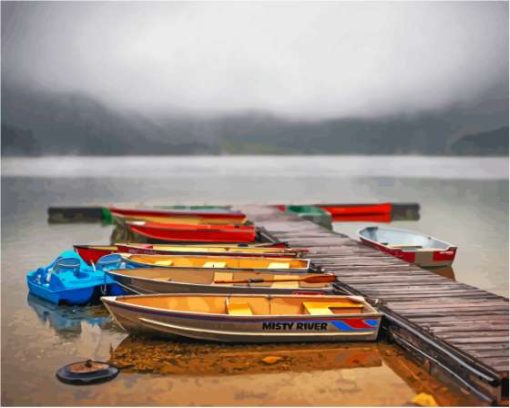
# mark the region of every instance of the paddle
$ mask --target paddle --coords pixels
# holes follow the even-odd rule
[[[289,282],[298,281],[309,283],[328,283],[336,281],[336,275],[323,274],[321,275],[314,275],[306,277],[300,277],[284,279],[272,279],[256,278],[252,278],[245,280],[215,280],[214,283],[219,284],[249,283],[258,283],[281,282]]]

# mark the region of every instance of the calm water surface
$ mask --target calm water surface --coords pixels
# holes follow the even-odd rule
[[[397,348],[385,344],[341,345],[231,346],[151,341],[130,337],[114,326],[102,307],[75,308],[69,307],[58,308],[28,296],[24,278],[27,271],[46,264],[74,243],[100,243],[108,241],[111,229],[97,224],[47,225],[46,210],[49,205],[76,205],[139,202],[198,204],[202,203],[355,202],[393,201],[398,202],[419,202],[422,206],[420,221],[392,223],[397,226],[422,231],[458,245],[459,249],[453,272],[455,279],[508,297],[508,163],[507,159],[445,158],[240,157],[181,158],[88,158],[2,159],[2,402],[6,405],[106,405],[110,404],[137,405],[188,405],[192,404],[243,405],[404,405],[421,391],[433,394],[441,405],[471,405],[477,403],[466,394],[429,375],[403,356]],[[121,375],[110,383],[85,387],[75,387],[59,383],[54,376],[55,370],[66,363],[87,358],[110,359],[123,368]],[[335,229],[353,235],[363,223],[335,224]],[[266,356],[281,357],[275,364],[263,363]]]

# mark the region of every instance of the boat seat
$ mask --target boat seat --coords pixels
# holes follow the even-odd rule
[[[225,268],[226,266],[226,262],[221,262],[211,261],[209,262],[205,262],[203,265],[203,267],[208,268]]]
[[[334,302],[328,303],[312,301],[304,301],[303,305],[308,314],[313,315],[332,315],[334,314],[331,308],[354,309],[358,308],[360,309],[364,307],[363,304],[357,304],[350,302]]]
[[[158,260],[160,261],[155,261],[154,264],[160,266],[170,266],[174,263],[173,262],[172,260]]]
[[[229,315],[242,316],[249,316],[253,315],[253,313],[251,309],[249,304],[245,303],[232,303],[228,302],[227,305],[227,310]]]
[[[289,263],[287,262],[272,262],[268,264],[268,269],[289,269],[290,267]]]

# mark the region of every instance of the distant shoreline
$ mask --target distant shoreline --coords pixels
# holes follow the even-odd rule
[[[411,178],[508,180],[508,157],[432,156],[350,156],[344,155],[296,156],[254,155],[236,156],[204,155],[184,156],[56,156],[34,157],[2,157],[2,176],[46,178],[94,178],[163,179],[184,178],[188,179],[239,178],[259,181],[263,179],[279,177],[289,180],[293,179],[314,177],[318,180],[350,178],[378,178],[407,179]]]

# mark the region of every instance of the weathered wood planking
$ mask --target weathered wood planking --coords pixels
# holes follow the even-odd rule
[[[263,206],[244,206],[239,209],[246,213],[250,220],[263,227],[278,239],[286,241],[292,246],[309,248],[309,258],[326,271],[337,275],[341,286],[347,290],[364,296],[372,302],[379,301],[386,318],[385,326],[390,336],[429,366],[433,365],[447,372],[461,383],[488,400],[499,402],[508,398],[508,379],[509,347],[508,324],[509,310],[508,299],[438,275],[372,249],[342,234],[337,234],[318,225],[294,215],[286,215],[274,208]]]

